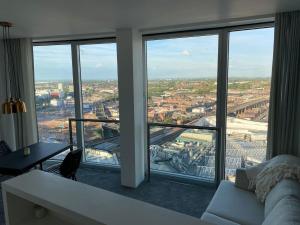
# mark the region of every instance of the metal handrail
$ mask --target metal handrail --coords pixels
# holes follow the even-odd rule
[[[175,127],[189,129],[195,129],[212,130],[219,130],[219,128],[217,127],[201,126],[185,124],[172,124],[160,123],[156,123],[148,122],[148,125],[151,126],[169,127]]]
[[[117,120],[107,120],[97,119],[93,119],[77,118],[69,118],[69,121],[84,122],[101,122],[114,123],[118,123],[121,121]]]
[[[73,149],[73,137],[72,126],[72,122],[94,122],[111,123],[115,123],[117,124],[121,122],[118,120],[110,120],[94,119],[77,118],[69,118],[69,139],[71,152]]]

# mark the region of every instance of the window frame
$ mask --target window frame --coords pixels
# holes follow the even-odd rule
[[[217,184],[225,178],[226,140],[227,93],[229,45],[229,32],[256,29],[269,28],[274,27],[274,21],[269,22],[255,23],[250,24],[201,29],[197,29],[169,32],[163,32],[142,34],[143,38],[143,58],[145,82],[144,87],[146,113],[148,109],[148,88],[147,61],[147,49],[146,42],[149,40],[160,40],[174,38],[199,36],[214,35],[218,35],[218,61],[217,84],[217,95],[216,128],[219,129],[219,134],[217,138],[215,173],[215,183]],[[33,46],[38,46],[59,45],[70,44],[72,52],[72,61],[74,93],[75,95],[75,85],[78,92],[81,97],[74,98],[75,102],[75,111],[76,118],[80,118],[80,110],[76,108],[82,108],[82,98],[80,85],[81,85],[80,67],[80,62],[78,58],[79,54],[79,45],[92,44],[116,43],[116,37],[111,37],[95,38],[89,39],[46,41],[33,41]],[[165,174],[170,178],[181,181],[193,183],[203,183],[203,181],[188,176]],[[115,166],[106,164],[99,164],[100,167],[115,169]],[[85,150],[83,160],[87,164],[91,164],[85,161]],[[73,56],[77,60],[74,66]],[[166,176],[163,173],[158,173],[158,175]],[[37,131],[38,131],[38,123],[36,121]],[[83,138],[83,135],[78,133],[78,135]],[[76,68],[76,73],[75,75],[74,68]],[[38,141],[40,136],[38,132]],[[34,83],[35,81],[35,73],[34,75]],[[149,118],[146,114],[145,118]],[[148,124],[148,120],[144,121]],[[148,164],[147,160],[144,161]],[[35,111],[36,109],[36,103],[35,105]],[[155,174],[157,172],[151,172]]]
[[[163,40],[179,38],[200,37],[207,36],[211,36],[213,35],[218,37],[218,52],[217,59],[218,57],[217,68],[217,75],[216,79],[218,86],[219,86],[219,76],[220,70],[219,72],[220,39],[220,35],[221,29],[208,29],[210,30],[187,31],[153,35],[144,35],[143,40],[145,64],[145,78],[147,84],[145,89],[146,95],[146,108],[147,116],[146,114],[148,128],[150,124],[154,124],[148,122],[148,82],[147,59],[147,41],[158,40]],[[219,161],[219,154],[217,153],[220,148],[220,141],[219,137],[221,133],[220,125],[219,127],[217,120],[216,122],[216,126],[204,127],[200,130],[215,130],[217,138],[216,139],[215,166],[214,183],[217,183],[219,179],[219,173],[217,173]],[[178,177],[180,179],[188,179],[201,182],[207,183],[211,183],[211,180],[205,178],[190,176],[191,175],[176,174],[164,171],[152,170],[148,164],[148,174],[149,173],[159,173],[174,177]],[[217,88],[216,99],[217,103],[216,118],[219,118],[217,117],[219,107],[218,104],[218,97],[219,87]],[[196,128],[200,126],[188,125],[189,129]],[[147,148],[149,155],[150,149],[150,144]],[[162,125],[168,125],[172,126],[172,124],[166,124],[162,123]],[[148,143],[150,143],[150,138],[148,134]],[[148,156],[148,163],[150,160]],[[157,125],[160,123],[154,123]],[[149,127],[148,130],[149,133]]]
[[[46,44],[49,42],[34,42],[33,40],[32,44],[33,62],[33,73],[34,91],[34,96],[36,96],[36,86],[35,81],[36,81],[35,76],[34,59],[34,55],[33,48],[36,46],[43,46],[60,45],[70,45],[71,53],[71,62],[72,60],[72,48],[71,43],[70,43],[67,41],[60,41],[50,42],[53,44]],[[37,135],[37,139],[38,143],[40,141],[40,137],[38,123],[37,113],[36,106],[36,97],[34,99],[34,103],[36,119],[36,125]],[[73,69],[72,67],[72,71],[73,87],[74,85],[74,78]],[[73,63],[72,61],[72,65],[73,67]],[[75,97],[74,100],[75,102]],[[75,111],[75,108],[74,109]]]
[[[65,40],[57,41],[33,42],[32,47],[39,46],[63,45],[69,45],[71,49],[72,73],[74,91],[75,111],[75,119],[83,118],[83,108],[82,87],[81,89],[82,81],[81,76],[80,53],[80,46],[83,45],[95,44],[116,43],[116,37],[108,37],[106,38],[87,39],[77,40]],[[76,122],[76,136],[78,143],[78,147],[83,149],[83,153],[82,162],[89,164],[86,160],[86,156],[84,143],[83,126],[83,122]],[[99,166],[118,168],[118,166],[107,164],[99,164]],[[38,124],[37,117],[36,115],[37,137],[39,142],[40,136],[38,129]],[[36,99],[34,99],[35,110],[36,112]],[[34,88],[35,86],[35,72],[34,74]],[[35,90],[36,93],[36,87]]]
[[[175,38],[180,38],[197,36],[218,35],[218,43],[217,88],[217,97],[216,124],[215,128],[218,130],[217,135],[215,162],[215,184],[219,184],[225,178],[226,148],[226,133],[227,103],[229,60],[229,36],[230,32],[248,30],[268,28],[274,27],[274,21],[266,22],[249,24],[233,26],[229,26],[214,28],[191,30],[183,31],[167,32],[147,34],[143,35],[144,56],[146,85],[145,84],[146,100],[147,113],[148,111],[148,85],[147,62],[147,41],[156,40],[161,40]],[[179,173],[178,177],[183,177]],[[147,125],[148,123],[148,114],[147,116]],[[172,174],[172,176],[178,176],[173,174]],[[191,178],[194,180],[198,178]],[[200,179],[199,182],[203,182]]]

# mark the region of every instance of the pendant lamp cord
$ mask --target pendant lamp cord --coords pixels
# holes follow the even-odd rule
[[[17,82],[16,67],[15,62],[14,51],[14,47],[12,42],[13,42],[10,38],[10,31],[8,26],[7,30],[8,44],[9,52],[8,50],[9,59],[9,63],[11,66],[11,73],[13,80],[13,84],[17,86],[14,88],[12,88],[14,93],[14,97],[20,98],[18,91],[19,93],[19,82]]]
[[[8,83],[8,70],[7,66],[8,68],[7,51],[7,47],[6,32],[6,28],[7,27],[3,26],[3,44],[4,52],[3,50],[4,66],[4,73],[6,74],[4,74],[6,86],[6,96],[7,100],[9,98],[9,94],[8,85],[10,85],[10,83]]]
[[[16,40],[14,44],[13,41],[10,37],[10,25],[3,25],[3,44],[4,50],[3,54],[4,58],[4,69],[5,73],[6,91],[6,96],[8,100],[9,96],[19,98],[21,97],[21,94],[20,85],[18,81],[18,75],[16,66],[17,62],[17,57],[21,58],[20,57],[20,43]]]

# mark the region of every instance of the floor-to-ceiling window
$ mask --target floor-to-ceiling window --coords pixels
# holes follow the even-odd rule
[[[264,160],[266,155],[269,100],[273,42],[273,32],[272,23],[262,25],[223,28],[210,30],[152,35],[144,35],[146,64],[148,81],[147,86],[148,103],[147,105],[150,148],[150,164],[152,171],[179,176],[211,181],[222,177],[220,170],[225,169],[226,178],[234,180],[236,168],[251,166]],[[118,165],[120,156],[119,135],[119,111],[117,75],[117,53],[115,40],[98,41],[70,41],[69,44],[39,45],[34,46],[36,94],[36,103],[40,140],[51,142],[68,142],[68,130],[67,121],[70,116],[89,120],[82,122],[82,128],[74,136],[82,138],[85,151],[84,158],[87,162],[114,165]],[[72,71],[72,62],[74,69],[79,71]],[[78,103],[82,109],[78,111]]]
[[[228,179],[234,179],[235,175],[235,169],[241,167],[246,167],[258,164],[265,160],[266,156],[267,140],[268,116],[270,93],[273,50],[274,28],[262,28],[256,29],[233,31],[229,33],[228,87],[227,102],[226,157],[226,175]]]
[[[68,122],[69,118],[86,119],[86,121],[80,122],[72,121],[73,141],[74,144],[84,149],[84,160],[88,162],[113,165],[119,165],[119,111],[118,94],[117,71],[117,60],[116,43],[112,40],[97,40],[93,41],[73,41],[56,44],[36,44],[33,48],[34,54],[36,107],[39,136],[39,141],[46,142],[52,142],[69,143],[69,126]],[[76,141],[82,139],[82,146]],[[64,154],[55,158],[63,158]]]
[[[200,35],[149,40],[146,41],[147,51],[148,99],[148,119],[150,130],[150,134],[151,170],[179,175],[196,177],[202,179],[213,181],[215,177],[216,131],[216,114],[218,59],[218,34]],[[199,126],[204,127],[210,127],[213,129],[199,129]]]
[[[251,166],[264,161],[266,156],[268,117],[273,49],[274,30],[271,24],[245,26],[215,29],[215,34],[202,36],[194,32],[151,35],[145,36],[147,74],[148,78],[148,121],[150,129],[150,158],[152,171],[167,172],[182,176],[192,176],[200,179],[213,180],[216,173],[222,178],[221,170],[225,168],[225,178],[234,180],[236,168]],[[206,130],[207,127],[217,128],[215,130]],[[191,127],[179,127],[183,124]],[[201,126],[194,130],[193,126]]]
[[[68,143],[69,139],[68,124],[68,118],[75,116],[74,101],[73,76],[72,67],[71,46],[68,44],[64,44],[60,45],[36,46],[33,47],[34,57],[35,79],[35,87],[36,109],[38,126],[39,140],[45,142]]]
[[[118,84],[117,67],[117,58],[116,43],[91,43],[87,44],[83,44],[79,46],[80,51],[81,85],[83,113],[83,117],[86,119],[115,120],[119,120]],[[86,121],[84,124],[84,134],[85,156],[86,161],[96,163],[119,165],[119,124],[115,123]]]

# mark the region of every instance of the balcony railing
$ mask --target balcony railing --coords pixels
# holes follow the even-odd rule
[[[197,126],[187,124],[183,125],[156,123],[148,123],[148,132],[147,141],[148,145],[147,158],[148,164],[147,174],[149,180],[151,172],[163,174],[212,182],[216,181],[216,168],[219,160],[217,156],[219,129],[215,127]],[[85,150],[84,154],[84,158],[86,162],[103,164],[108,165],[115,165],[119,166],[120,158],[120,150],[119,137],[120,139],[119,126],[120,122],[117,120],[81,119],[69,118],[70,144],[72,147],[78,145],[78,140],[75,139],[73,130],[81,123],[83,130],[83,145]],[[91,125],[91,123],[97,124],[99,125]]]
[[[77,145],[84,148],[84,161],[86,162],[99,164],[119,166],[120,156],[120,148],[119,139],[120,135],[119,128],[119,121],[117,120],[86,119],[82,118],[81,119],[69,118],[69,128],[70,144],[72,147]],[[79,135],[82,143],[74,138],[73,131],[75,127],[76,133],[78,125],[82,128]]]

